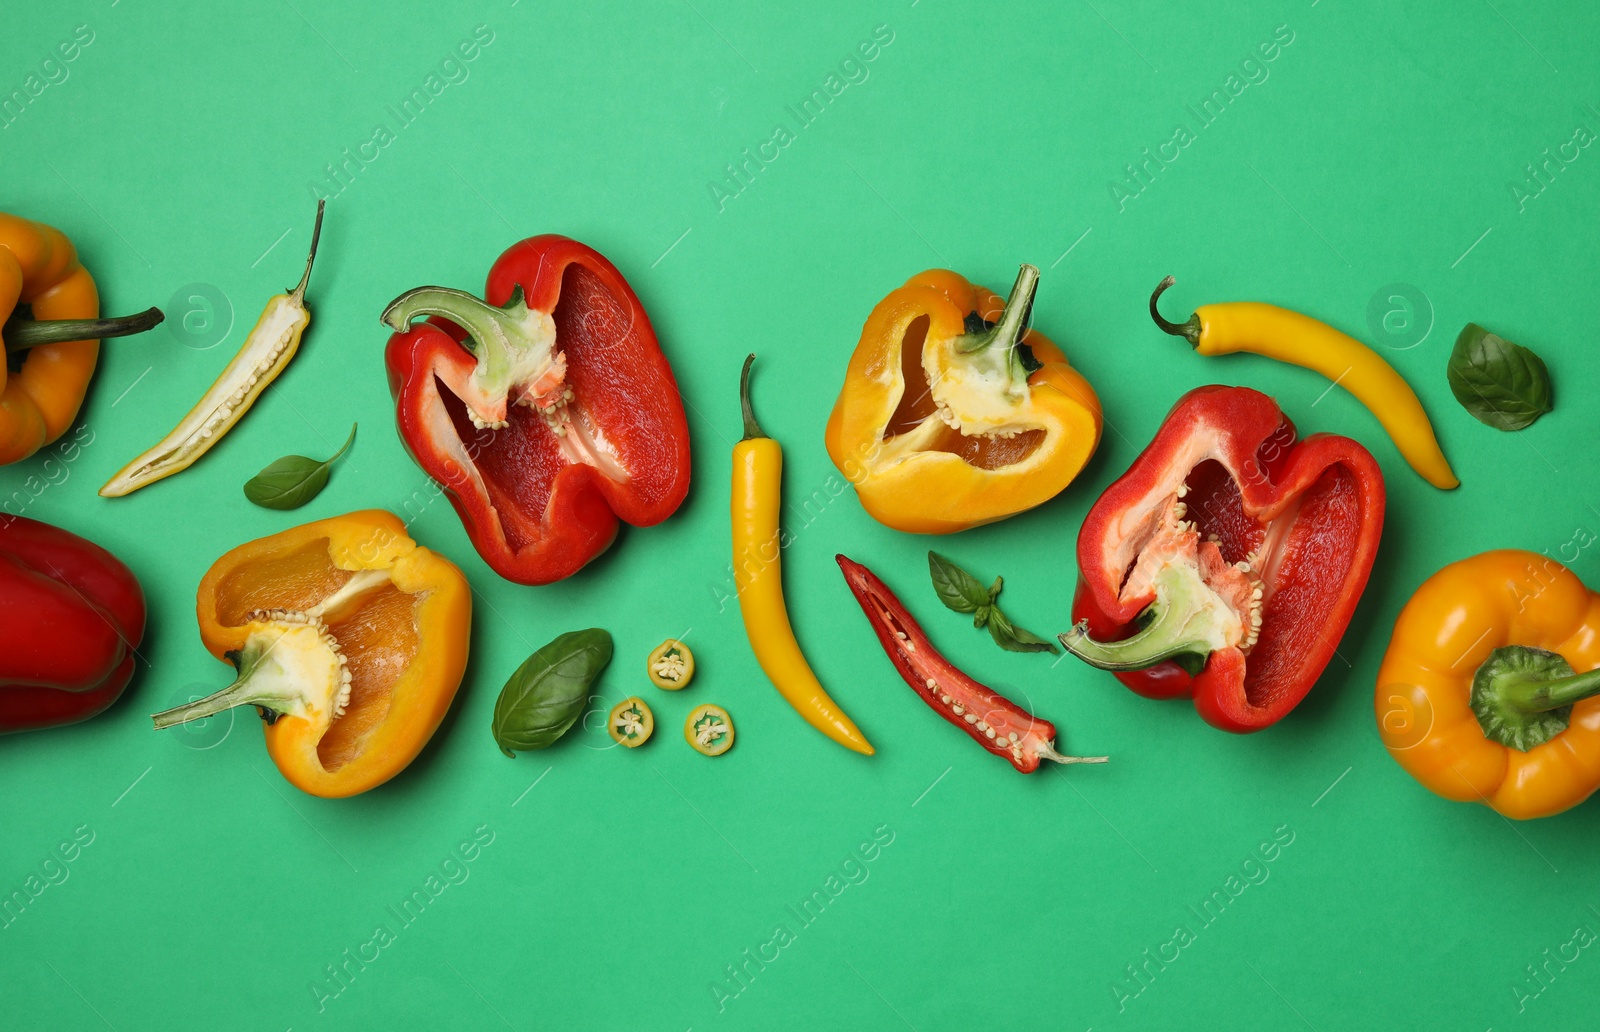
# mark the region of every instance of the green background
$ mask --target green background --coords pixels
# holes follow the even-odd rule
[[[54,477],[24,511],[103,543],[139,573],[152,609],[142,668],[123,701],[95,722],[0,741],[0,894],[20,889],[76,828],[94,839],[0,936],[0,1025],[23,1029],[693,1028],[1154,1028],[1577,1027],[1600,1001],[1590,950],[1538,986],[1525,971],[1600,920],[1592,806],[1526,825],[1430,796],[1387,757],[1375,736],[1371,688],[1395,613],[1440,564],[1495,546],[1557,551],[1599,530],[1592,332],[1600,150],[1588,147],[1533,198],[1524,167],[1600,121],[1600,16],[1591,4],[1499,0],[1408,11],[1374,0],[1217,3],[809,3],[787,13],[721,0],[620,3],[117,3],[21,4],[0,39],[1,89],[19,88],[80,24],[94,39],[0,131],[0,204],[69,232],[114,311],[167,305],[169,326],[108,345],[81,420],[86,447],[64,467],[37,458],[0,471],[0,499]],[[1041,634],[1067,627],[1076,529],[1098,491],[1132,461],[1181,391],[1213,381],[1268,390],[1303,429],[1347,433],[1368,444],[1388,474],[1389,520],[1367,595],[1320,685],[1280,726],[1244,739],[1210,729],[1185,702],[1151,703],[1071,661],[1003,653],[934,600],[922,555],[932,543],[985,578],[1005,574],[1007,611]],[[515,238],[555,230],[607,253],[640,293],[681,383],[694,440],[694,484],[684,508],[557,586],[522,588],[492,574],[395,438],[377,315],[394,295],[423,282],[479,289],[490,262]],[[367,506],[401,512],[418,540],[460,562],[476,592],[472,662],[454,710],[425,754],[390,785],[350,801],[313,800],[276,775],[248,712],[193,731],[153,734],[146,715],[229,677],[197,642],[195,584],[223,550],[294,524]],[[1038,511],[934,543],[870,521],[827,462],[821,432],[861,324],[876,300],[920,268],[948,265],[1003,292],[1022,260],[1045,270],[1034,322],[1065,347],[1105,400],[1106,437],[1077,484]],[[807,728],[759,674],[729,593],[727,502],[739,358],[761,352],[755,398],[767,429],[787,447],[788,594],[797,630],[823,680],[880,749],[869,761]],[[1366,410],[1313,374],[1250,357],[1202,360],[1149,325],[1144,299],[1169,271],[1171,308],[1257,298],[1297,307],[1379,345],[1422,395],[1464,486],[1441,494],[1407,470]],[[917,703],[883,657],[831,560],[837,550],[869,563],[899,592],[954,661],[1057,723],[1068,751],[1111,754],[1111,764],[1016,775]],[[332,194],[301,355],[240,426],[193,470],[122,500],[98,499],[97,486],[173,424],[211,382],[270,296],[298,278],[317,186]],[[525,655],[561,631],[597,624],[617,639],[599,705],[641,692],[657,710],[659,737],[639,752],[615,751],[596,720],[545,752],[504,759],[487,731],[497,690]],[[1443,374],[1453,335],[1470,319],[1540,351],[1556,380],[1557,410],[1521,434],[1490,431],[1454,404]],[[324,493],[295,514],[251,507],[240,484],[282,453],[331,454],[355,421],[361,434]],[[733,711],[740,743],[716,762],[690,752],[676,731],[689,707],[711,700]],[[681,697],[647,687],[642,656],[667,635],[686,635],[702,671]],[[788,115],[879,27],[893,41],[804,129]],[[411,125],[391,114],[481,24],[494,36]],[[387,909],[457,866],[458,845],[479,826],[492,841],[409,927]],[[725,204],[710,189],[780,124],[796,137]],[[1134,192],[1124,172],[1182,126],[1195,138]],[[383,124],[394,137],[338,188],[323,173]],[[342,987],[327,974],[382,924],[395,939]],[[1230,877],[1265,871],[1206,926],[1192,912]],[[1183,925],[1194,939],[1142,986],[1128,975]],[[847,888],[807,927],[791,911],[832,877]],[[1185,108],[1228,86],[1253,81],[1203,128]],[[781,923],[794,938],[735,984],[725,968],[766,947]],[[183,320],[189,283],[223,300]],[[1293,43],[1241,69],[1278,30]],[[1600,565],[1586,549],[1573,568],[1600,584]],[[1259,861],[1275,830],[1292,844]],[[202,350],[208,318],[228,335]]]

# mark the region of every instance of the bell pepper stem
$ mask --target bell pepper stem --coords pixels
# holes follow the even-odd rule
[[[1198,313],[1191,314],[1187,320],[1182,323],[1174,323],[1164,318],[1159,311],[1158,302],[1162,294],[1175,283],[1175,278],[1169,274],[1157,286],[1151,296],[1149,303],[1149,310],[1152,318],[1159,328],[1168,334],[1184,337],[1192,347],[1198,347],[1201,333],[1201,326]]]
[[[967,335],[955,345],[959,353],[972,354],[996,345],[1008,352],[1015,351],[1031,321],[1031,313],[1041,274],[1035,265],[1024,264],[1019,267],[1019,272],[999,318],[993,327],[983,332]]]
[[[1526,712],[1546,712],[1568,706],[1600,693],[1600,669],[1585,673],[1543,682],[1533,681],[1522,682],[1502,691],[1502,698],[1507,702]]]
[[[304,716],[312,706],[333,717],[342,715],[349,698],[351,676],[338,647],[319,620],[302,614],[272,611],[273,630],[251,633],[241,648],[226,657],[236,665],[239,674],[234,683],[210,696],[152,715],[156,730],[213,715],[238,706],[251,705],[258,707],[268,724],[285,714]]]
[[[1082,660],[1101,669],[1120,672],[1142,670],[1171,659],[1194,676],[1202,670],[1210,654],[1237,639],[1241,619],[1207,586],[1194,566],[1175,564],[1164,567],[1153,578],[1155,598],[1142,613],[1143,627],[1134,634],[1120,641],[1098,642],[1090,638],[1086,620],[1080,622],[1058,637],[1065,648]]]
[[[45,345],[77,340],[104,339],[143,333],[164,321],[164,313],[156,306],[142,312],[124,317],[72,320],[36,320],[13,317],[7,320],[0,332],[4,339],[6,353],[14,353]]]
[[[1580,701],[1600,694],[1600,669],[1577,674],[1560,654],[1539,648],[1513,645],[1495,648],[1474,673],[1469,703],[1486,738],[1525,752],[1552,739],[1569,727],[1571,706]]]
[[[160,730],[198,719],[203,719],[242,705],[255,705],[277,713],[277,709],[273,704],[286,705],[291,699],[264,696],[252,687],[248,674],[241,674],[239,679],[227,687],[209,696],[162,712],[152,716],[155,729]]]
[[[556,349],[555,326],[547,314],[528,307],[522,287],[518,285],[505,305],[497,308],[469,293],[453,288],[426,286],[407,291],[391,302],[382,315],[382,321],[396,332],[404,332],[415,318],[432,315],[442,316],[464,328],[469,336],[460,344],[479,361],[473,377],[486,396],[503,396],[514,387],[537,378],[550,365]]]
[[[767,437],[757,421],[751,401],[749,388],[750,372],[756,356],[753,352],[746,357],[740,376],[740,395],[741,409],[744,427],[744,436],[740,439],[745,441]]]

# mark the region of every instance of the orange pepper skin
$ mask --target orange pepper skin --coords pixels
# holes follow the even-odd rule
[[[342,571],[388,570],[392,582],[357,603],[354,611],[331,621],[328,629],[340,643],[353,677],[349,709],[319,738],[309,720],[285,713],[263,728],[269,755],[287,781],[311,795],[330,798],[353,796],[386,782],[407,766],[427,744],[454,699],[467,663],[472,590],[456,565],[410,540],[400,519],[383,510],[364,510],[299,526],[237,547],[218,559],[201,581],[196,604],[204,646],[220,660],[245,646],[247,613],[274,608],[302,610],[347,579]]]
[[[12,373],[0,362],[0,465],[21,461],[60,437],[75,420],[97,362],[100,342],[91,339],[37,346],[29,350],[19,371]],[[98,293],[90,273],[79,263],[73,244],[58,229],[0,212],[0,324],[21,304],[31,305],[34,319],[95,319],[99,313]]]
[[[917,429],[889,434],[908,389],[902,358],[902,343],[915,320],[928,319],[923,354],[944,350],[965,331],[965,316],[975,311],[991,322],[1000,317],[1005,300],[949,270],[930,270],[914,276],[882,300],[869,315],[826,428],[825,443],[833,463],[855,487],[865,511],[887,526],[913,533],[944,534],[1003,519],[1043,503],[1062,491],[1085,465],[1098,443],[1102,428],[1101,404],[1095,392],[1058,347],[1033,329],[1022,337],[1042,366],[1027,376],[1028,396],[1016,409],[1017,422],[1045,433],[1037,447],[1018,460],[994,469],[979,467],[951,449],[969,443],[930,414]],[[913,383],[911,390],[923,394],[924,383]]]
[[[1400,614],[1378,676],[1375,707],[1380,736],[1391,756],[1426,788],[1448,799],[1485,804],[1509,818],[1526,819],[1557,814],[1582,802],[1600,787],[1600,696],[1575,702],[1567,730],[1525,752],[1486,738],[1469,703],[1474,673],[1495,648],[1514,644],[1557,652],[1578,674],[1600,668],[1600,596],[1588,589],[1571,571],[1545,555],[1519,550],[1495,550],[1450,564],[1425,581]]]

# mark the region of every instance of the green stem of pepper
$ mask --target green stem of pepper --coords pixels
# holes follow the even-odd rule
[[[45,345],[70,341],[111,338],[143,333],[164,321],[164,313],[158,308],[152,307],[143,312],[128,316],[112,318],[65,320],[33,320],[14,316],[6,321],[0,332],[7,353],[14,353]]]
[[[1158,301],[1161,295],[1175,283],[1175,278],[1169,274],[1158,285],[1152,293],[1149,303],[1149,310],[1152,318],[1160,329],[1169,334],[1184,337],[1192,347],[1198,347],[1202,329],[1198,313],[1191,314],[1184,323],[1174,323],[1164,318],[1159,312]]]

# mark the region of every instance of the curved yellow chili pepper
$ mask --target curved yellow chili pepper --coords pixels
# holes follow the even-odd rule
[[[806,721],[844,747],[869,756],[876,752],[863,734],[828,695],[805,660],[792,629],[782,593],[779,524],[781,497],[782,447],[762,432],[751,409],[748,387],[753,354],[747,358],[741,375],[741,400],[746,435],[734,446],[731,513],[735,583],[747,635],[760,666],[782,695]]]
[[[1198,354],[1213,356],[1245,351],[1319,372],[1354,395],[1378,419],[1407,463],[1434,487],[1449,490],[1460,485],[1441,449],[1425,410],[1411,386],[1391,365],[1365,344],[1309,316],[1265,303],[1239,302],[1201,306],[1181,325],[1163,319],[1156,306],[1160,295],[1175,282],[1170,275],[1160,283],[1150,298],[1150,312],[1157,325],[1168,334],[1185,337]]]

